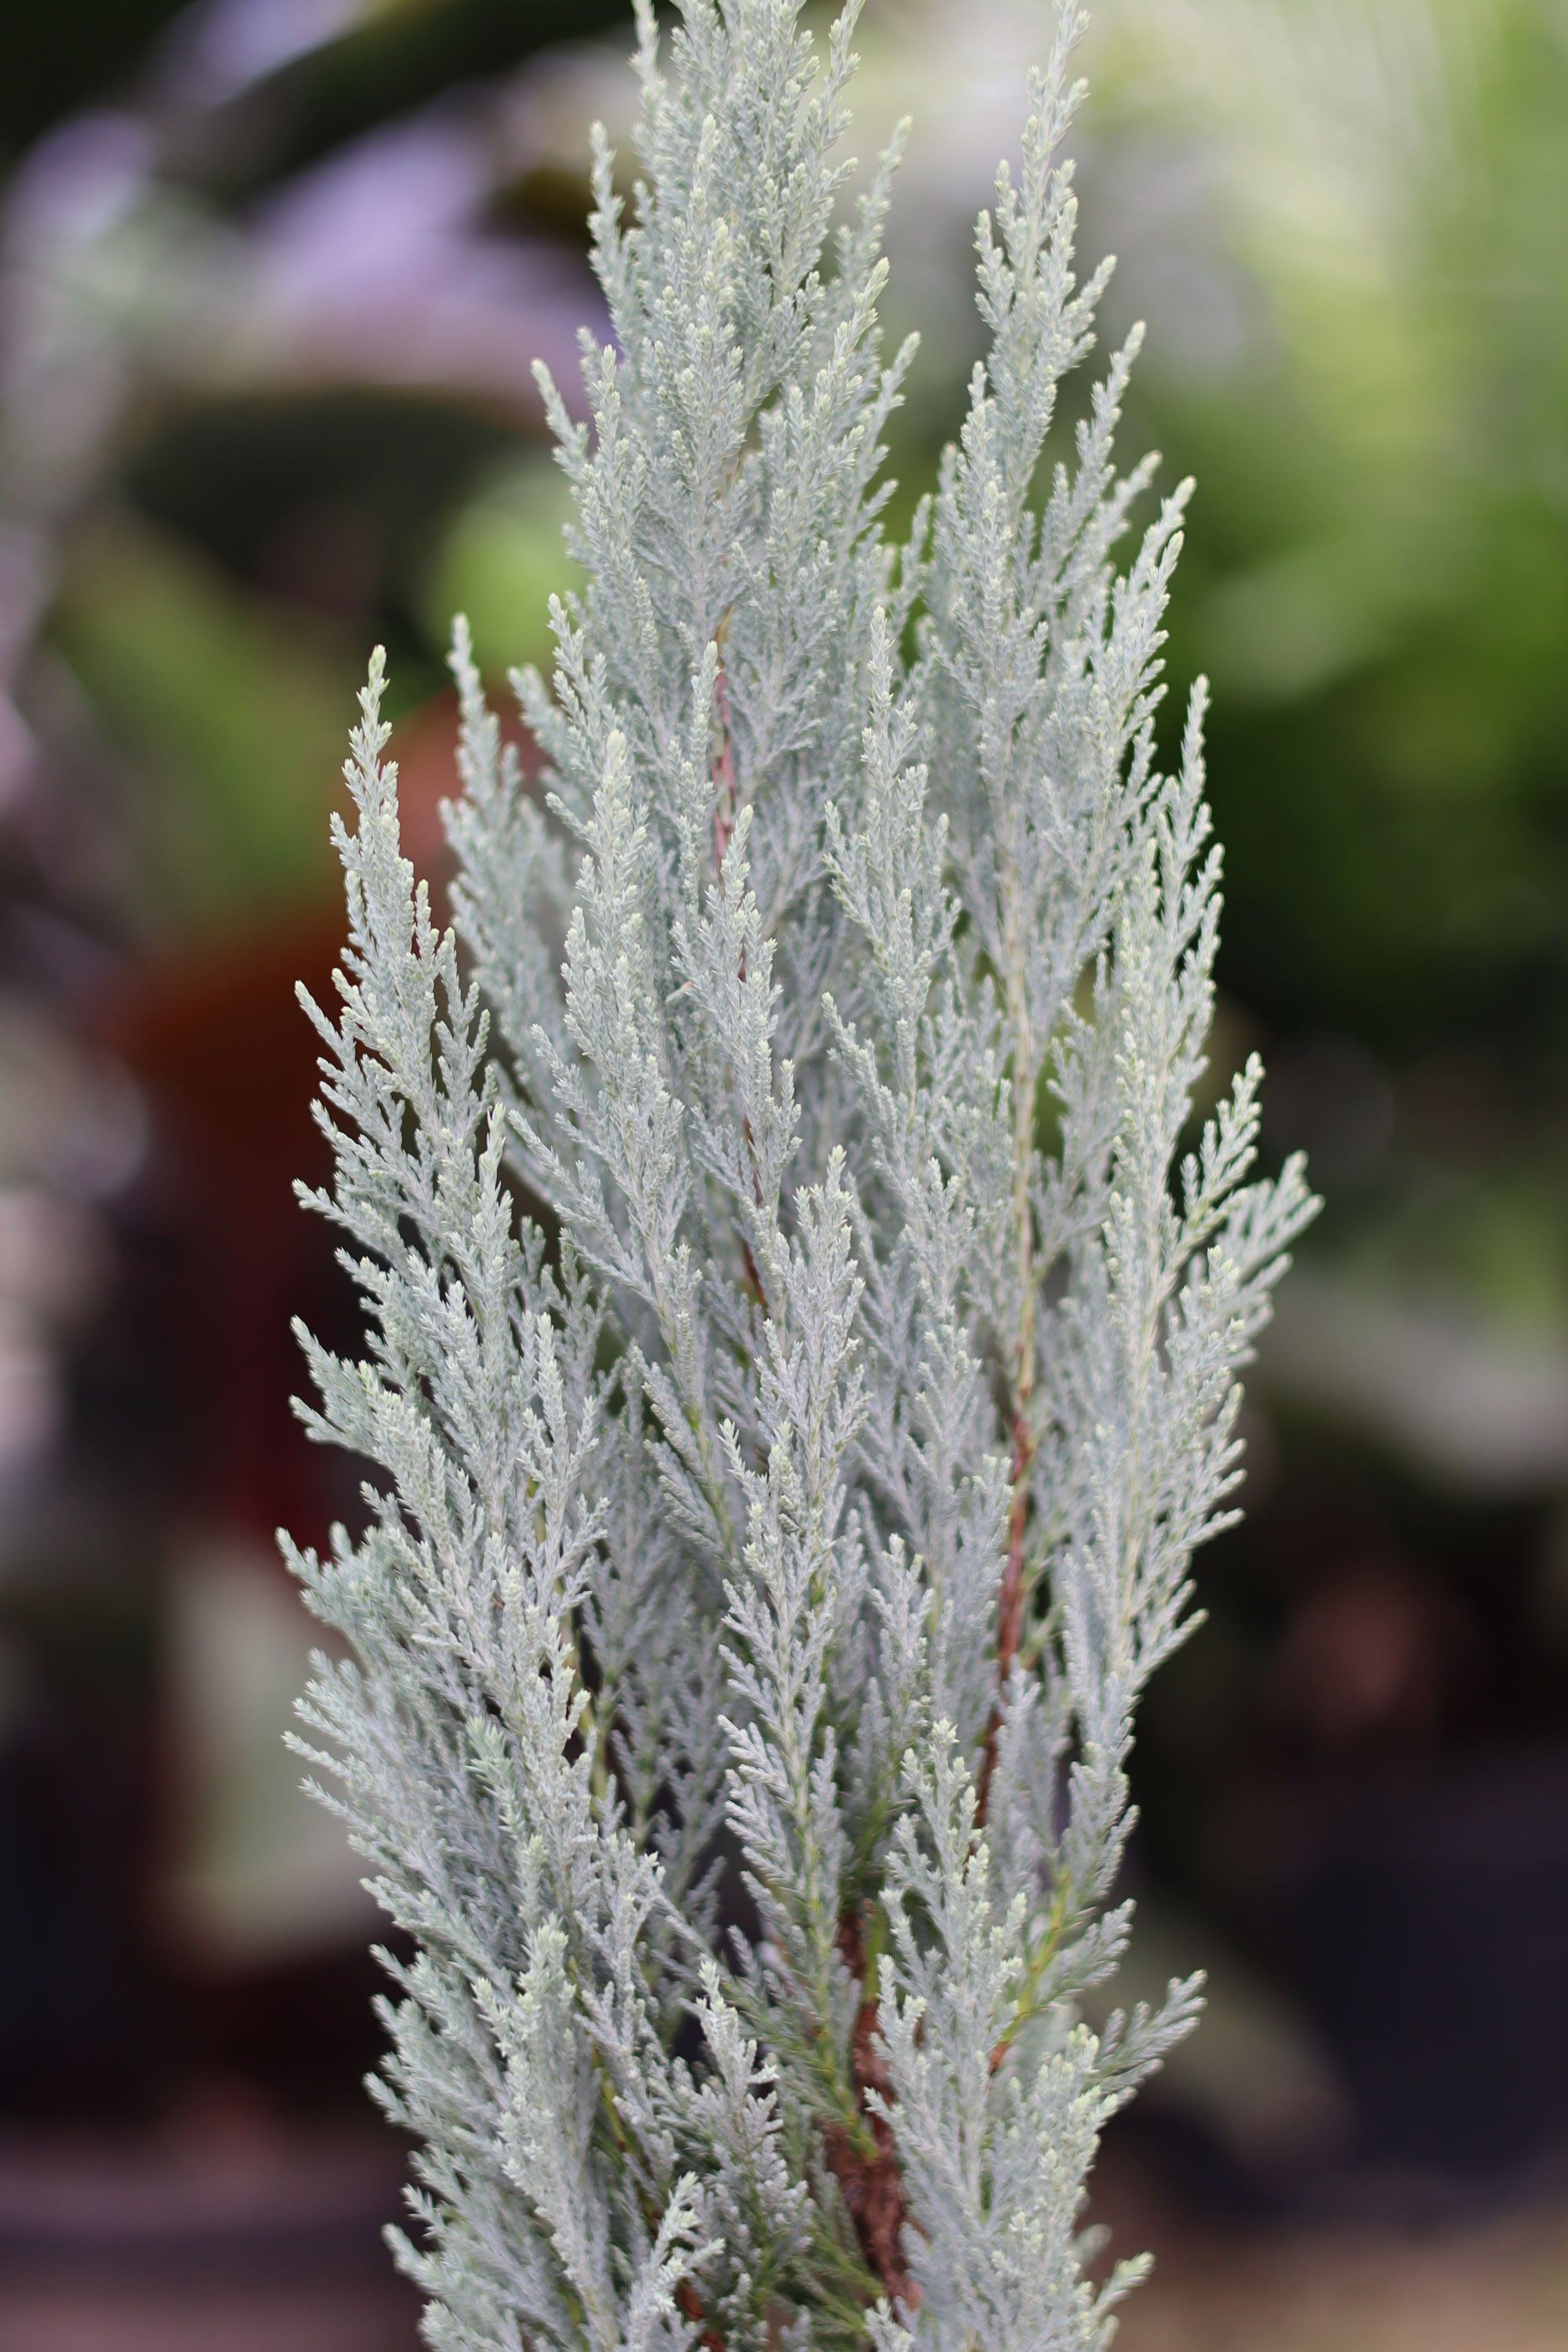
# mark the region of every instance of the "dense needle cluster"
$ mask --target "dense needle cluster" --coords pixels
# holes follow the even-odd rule
[[[462,713],[454,931],[439,929],[402,853],[376,658],[346,772],[356,821],[339,829],[351,923],[336,1021],[316,1009],[337,1182],[316,1204],[342,1228],[370,1330],[363,1363],[307,1345],[320,1398],[310,1426],[374,1465],[364,1532],[294,1560],[313,1610],[345,1638],[304,1703],[382,1901],[405,1936],[382,2097],[418,2143],[416,2229],[400,2259],[428,2293],[427,2337],[448,2352],[913,2345],[944,2352],[1091,2352],[1136,2268],[1089,2273],[1082,2197],[1102,2124],[1194,2018],[1196,1985],[1092,2031],[1078,2003],[1113,1972],[1130,1925],[1113,1893],[1129,1824],[1126,1767],[1139,1694],[1192,1624],[1187,1567],[1237,1480],[1236,1379],[1310,1202],[1299,1171],[1252,1178],[1258,1070],[1249,1066],[1183,1152],[1211,1013],[1218,876],[1203,796],[1198,698],[1169,774],[1153,748],[1163,616],[1185,492],[1165,501],[1121,572],[1112,559],[1150,467],[1117,474],[1111,447],[1131,351],[1113,358],[1059,459],[1047,458],[1060,381],[1086,356],[1100,283],[1072,277],[1070,1],[979,244],[979,301],[989,341],[961,435],[905,546],[884,534],[881,437],[912,354],[879,349],[879,237],[894,158],[852,199],[842,157],[854,0],[817,48],[794,0],[682,0],[668,55],[640,0],[641,180],[625,208],[601,139],[593,233],[616,342],[584,352],[589,427],[545,384],[588,586],[555,609],[556,675],[515,681],[545,772],[531,786],[487,708],[460,624],[453,654]]]

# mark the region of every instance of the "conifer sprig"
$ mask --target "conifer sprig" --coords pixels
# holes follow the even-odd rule
[[[1133,349],[1117,354],[1059,454],[1058,387],[1088,354],[1103,274],[1075,282],[1071,57],[1082,18],[1065,4],[1011,173],[979,226],[979,304],[989,339],[961,435],[906,547],[887,542],[881,442],[912,352],[882,357],[876,320],[892,154],[856,202],[842,162],[855,0],[818,48],[795,0],[682,0],[668,46],[639,0],[640,180],[624,203],[604,139],[595,144],[595,252],[616,339],[584,350],[588,425],[546,384],[586,587],[554,605],[555,674],[515,680],[545,771],[531,788],[487,706],[460,623],[455,929],[441,930],[401,851],[377,656],[346,772],[355,823],[338,828],[351,925],[335,1017],[317,1009],[336,1221],[367,1315],[362,1363],[306,1344],[319,1395],[309,1426],[371,1463],[365,1532],[293,1562],[349,1657],[321,1662],[303,1711],[382,1900],[416,1953],[396,1966],[381,2097],[417,2142],[416,2237],[398,2246],[443,2352],[907,2346],[927,2352],[1100,2352],[1136,2265],[1091,2283],[1080,2213],[1101,2126],[1195,2017],[1195,1982],[1094,2031],[1078,2004],[1115,1971],[1131,1918],[1114,1893],[1130,1822],[1126,1768],[1142,1688],[1194,1624],[1188,1568],[1237,1483],[1237,1381],[1310,1202],[1299,1167],[1256,1176],[1257,1066],[1193,1129],[1213,1000],[1219,873],[1203,797],[1200,692],[1169,774],[1155,749],[1163,624],[1186,489],[1159,509],[1122,572],[1113,558],[1152,469],[1117,472],[1113,440]]]

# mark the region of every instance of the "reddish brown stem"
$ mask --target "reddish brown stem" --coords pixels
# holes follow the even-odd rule
[[[1008,1553],[999,1594],[997,1629],[997,1692],[984,1738],[976,1795],[975,1825],[980,1829],[986,1822],[1007,1692],[1022,1643],[1026,1596],[1025,1562],[1029,1498],[1029,1476],[1035,1452],[1034,1438],[1022,1413],[1015,1418]]]
[[[984,1739],[976,1790],[975,1826],[977,1833],[987,1819],[1009,1686],[1021,1646],[1027,1600],[1026,1559],[1031,1473],[1036,1448],[1033,1409],[1036,1363],[1036,1278],[1032,1180],[1039,1067],[1036,1057],[1019,890],[1010,860],[1004,857],[1002,875],[1008,1009],[1013,1033],[1011,1097],[1013,1122],[1013,1219],[1016,1286],[1011,1414],[1013,1451],[1007,1559],[998,1594],[995,1694]]]
[[[721,664],[717,673],[715,693],[721,729],[721,747],[711,770],[715,792],[713,820],[715,870],[721,877],[725,856],[733,832],[738,804],[738,780],[734,759],[731,712],[726,675]]]
[[[700,2330],[698,2340],[706,2352],[726,2352],[722,2339],[708,2322],[706,2311],[696,2287],[689,2278],[681,2281],[676,2291],[676,2299],[684,2315]]]
[[[879,1999],[867,1979],[864,1937],[858,1914],[847,1912],[839,1928],[838,1947],[847,1966],[862,1985],[862,1996],[851,2035],[851,2069],[857,2106],[865,2116],[873,2149],[845,2126],[834,2124],[824,2134],[827,2163],[841,2190],[867,2263],[889,2295],[912,2312],[920,2305],[920,2291],[906,2267],[902,2244],[908,2211],[892,2130],[885,2116],[865,2107],[868,2090],[889,2098],[891,2086],[879,2044]]]
[[[738,804],[738,778],[734,757],[731,719],[726,674],[721,662],[716,677],[715,697],[721,729],[720,747],[711,770],[714,787],[713,832],[715,870],[721,891],[724,860],[734,831]],[[766,1314],[768,1301],[750,1243],[742,1236],[741,1244],[744,1278],[758,1307]],[[761,1177],[756,1166],[754,1139],[749,1118],[744,1120],[742,1128],[753,1171],[753,1195],[759,1209],[762,1204]],[[742,951],[738,973],[743,983],[746,977],[746,961]]]

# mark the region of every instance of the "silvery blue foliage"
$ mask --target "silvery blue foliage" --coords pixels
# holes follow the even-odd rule
[[[309,1339],[316,1433],[374,1465],[365,1532],[293,1563],[348,1654],[321,1659],[304,1710],[381,1899],[405,1938],[381,2097],[418,2142],[416,2233],[399,2248],[446,2352],[836,2345],[1091,2352],[1134,2271],[1091,2283],[1080,2210],[1101,2126],[1195,2016],[1196,1983],[1091,2031],[1079,2000],[1114,1972],[1130,1925],[1115,1890],[1130,1819],[1125,1769],[1141,1690],[1193,1624],[1188,1565],[1237,1480],[1237,1380],[1310,1202],[1299,1169],[1257,1180],[1255,1065],[1186,1144],[1210,1019],[1217,903],[1195,702],[1172,772],[1155,763],[1162,624],[1185,490],[1158,511],[1123,572],[1113,559],[1150,468],[1116,472],[1112,442],[1131,352],[1117,355],[1058,456],[1058,387],[1088,352],[1100,283],[1072,276],[1070,4],[979,242],[979,300],[990,338],[960,437],[905,547],[882,531],[881,437],[911,355],[879,347],[879,236],[895,157],[851,200],[841,159],[855,0],[816,50],[792,0],[682,0],[668,58],[641,0],[641,182],[624,208],[603,140],[595,152],[595,249],[617,341],[584,352],[591,428],[545,383],[588,585],[555,607],[556,675],[515,680],[546,778],[528,787],[456,634],[462,719],[454,931],[439,929],[402,852],[376,658],[346,772],[355,820],[338,828],[351,923],[336,1018],[318,1011],[336,1221],[367,1310],[366,1358],[344,1362]]]

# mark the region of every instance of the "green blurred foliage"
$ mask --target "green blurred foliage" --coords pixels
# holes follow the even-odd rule
[[[1368,0],[1358,9],[1317,0],[1175,1],[1119,11],[1106,121],[1114,171],[1117,136],[1162,121],[1197,142],[1210,177],[1210,225],[1219,256],[1241,278],[1247,331],[1225,365],[1172,365],[1156,331],[1141,380],[1142,417],[1201,490],[1173,630],[1181,669],[1208,669],[1216,685],[1214,788],[1231,881],[1225,954],[1232,985],[1273,1024],[1342,1027],[1395,1060],[1468,1040],[1519,1072],[1568,1078],[1568,768],[1561,719],[1568,594],[1568,36],[1548,0]]]
[[[132,835],[141,857],[134,898],[153,937],[208,932],[222,925],[257,921],[331,882],[325,819],[341,759],[344,709],[352,706],[353,666],[339,655],[324,653],[300,622],[243,589],[173,537],[123,518],[100,526],[76,546],[56,616],[57,639],[105,727],[132,757]]]
[[[569,488],[552,459],[542,450],[488,479],[452,516],[426,577],[422,604],[431,637],[443,642],[454,614],[462,613],[469,622],[476,656],[482,670],[500,678],[514,667],[548,667],[553,649],[548,605],[552,594],[565,595],[580,584],[584,575],[564,552],[563,533],[573,510]]]

